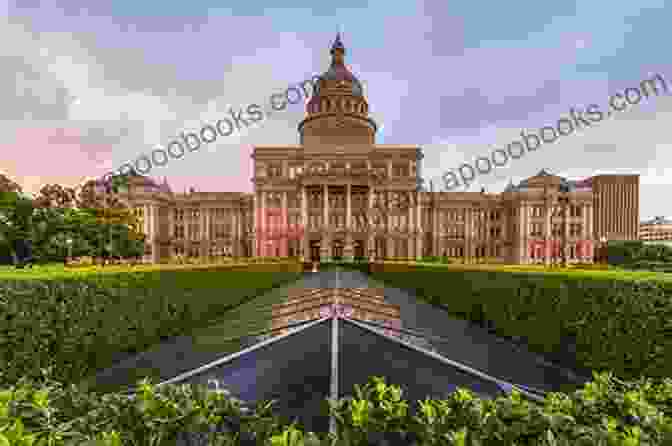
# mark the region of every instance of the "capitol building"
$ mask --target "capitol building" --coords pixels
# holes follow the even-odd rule
[[[299,144],[295,145],[256,146],[252,152],[254,193],[189,191],[182,194],[172,192],[165,178],[160,184],[144,176],[133,176],[125,198],[133,208],[147,237],[146,261],[160,262],[176,256],[199,257],[246,256],[299,257],[306,261],[361,258],[389,258],[412,259],[430,256],[443,256],[468,262],[491,261],[518,263],[592,262],[598,246],[608,240],[637,240],[639,225],[639,175],[600,175],[580,181],[571,181],[543,170],[516,185],[511,184],[500,194],[477,192],[434,192],[418,187],[423,157],[420,146],[376,144],[377,123],[368,115],[369,106],[361,83],[344,64],[346,50],[338,36],[331,49],[332,64],[320,78],[307,105],[305,118],[298,125]]]

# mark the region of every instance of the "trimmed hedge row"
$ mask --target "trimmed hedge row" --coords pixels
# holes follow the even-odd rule
[[[110,366],[120,352],[133,353],[143,351],[165,338],[176,336],[205,325],[210,320],[270,289],[299,277],[299,265],[292,263],[190,268],[154,269],[90,275],[84,274],[78,277],[30,280],[0,280],[0,362],[3,366],[3,375],[0,386],[8,386],[23,376],[34,377],[41,368],[53,366],[58,380],[70,383],[77,382],[99,369]]]
[[[483,400],[461,388],[443,400],[426,399],[412,404],[403,399],[403,390],[376,377],[355,388],[352,397],[328,402],[328,414],[335,416],[338,434],[308,433],[274,415],[272,404],[260,402],[253,408],[234,398],[224,388],[213,392],[204,386],[188,385],[155,387],[148,381],[141,382],[135,400],[119,394],[89,394],[74,386],[66,389],[57,383],[23,381],[6,390],[0,389],[0,445],[101,446],[169,446],[180,440],[194,442],[196,436],[200,437],[200,444],[265,446],[432,446],[436,445],[487,446],[535,445],[544,446],[666,446],[672,443],[672,380],[620,382],[609,375],[594,375],[594,380],[571,394],[552,393],[541,404],[524,401],[516,391],[505,397]]]
[[[478,323],[491,323],[499,335],[524,338],[532,350],[547,354],[557,352],[561,344],[570,338],[576,341],[576,359],[579,365],[587,369],[612,371],[622,378],[629,379],[641,376],[662,377],[672,376],[672,282],[624,280],[600,278],[598,272],[592,277],[584,272],[538,272],[485,270],[417,265],[386,264],[373,266],[373,277],[394,286],[410,290],[423,299],[433,304],[440,305],[453,315]]]

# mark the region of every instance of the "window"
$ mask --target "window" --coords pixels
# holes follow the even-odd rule
[[[491,227],[490,230],[490,236],[493,238],[499,238],[501,235],[501,231],[502,231],[501,227],[497,226],[495,227]]]
[[[544,213],[543,208],[544,207],[538,206],[534,206],[530,208],[530,216],[535,217],[542,217]]]
[[[541,236],[542,234],[543,227],[541,223],[532,223],[531,226],[531,236]]]
[[[571,224],[570,227],[570,236],[575,237],[577,237],[581,235],[582,229],[582,225],[580,224]]]

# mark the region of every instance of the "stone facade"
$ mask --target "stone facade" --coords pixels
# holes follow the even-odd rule
[[[345,49],[338,38],[331,50],[333,59],[330,69],[322,75],[306,108],[306,117],[298,126],[300,144],[291,146],[256,146],[252,155],[254,167],[254,193],[204,192],[172,193],[165,180],[161,186],[144,177],[137,178],[130,200],[142,219],[148,238],[148,260],[157,261],[173,256],[246,256],[299,257],[305,260],[368,258],[419,258],[429,256],[443,256],[468,262],[491,261],[521,263],[592,262],[597,242],[609,237],[636,239],[639,207],[639,175],[602,175],[577,183],[544,171],[516,185],[510,184],[501,195],[478,192],[432,192],[419,187],[423,155],[420,146],[375,144],[376,123],[368,115],[368,106],[361,83],[344,65]]]
[[[397,328],[401,328],[400,306],[385,302],[382,289],[320,288],[322,289],[298,289],[290,292],[288,301],[281,304],[273,305],[271,328],[278,329],[294,323],[318,319],[329,316],[335,312],[342,316],[367,321],[375,322]],[[290,330],[285,328],[276,332],[272,336],[286,334]],[[388,335],[399,336],[399,332],[387,330]]]
[[[668,245],[672,244],[672,220],[666,218],[662,216],[658,216],[654,218],[640,223],[639,234],[641,240],[647,242],[652,242],[668,244]]]

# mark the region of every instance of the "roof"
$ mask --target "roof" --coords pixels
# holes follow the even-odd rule
[[[588,189],[592,188],[592,178],[588,178],[580,180],[572,180],[550,173],[547,169],[542,169],[534,176],[521,181],[520,181],[518,185],[514,185],[512,181],[510,180],[508,185],[505,187],[504,192],[513,192],[525,190],[530,186],[530,180],[541,177],[555,177],[560,179],[560,189],[564,192],[571,192],[583,189]]]
[[[669,219],[663,216],[657,216],[653,218],[652,219],[641,222],[642,225],[672,225],[672,219]]]
[[[361,83],[349,70],[340,59],[333,57],[330,68],[319,77],[320,80],[314,83],[315,92],[308,104],[316,103],[320,94],[320,87],[321,81],[345,81],[351,83],[351,94],[354,96],[363,96],[363,89]],[[331,53],[333,56],[337,50],[345,53],[345,48],[340,38],[340,32],[336,38],[332,46]]]

